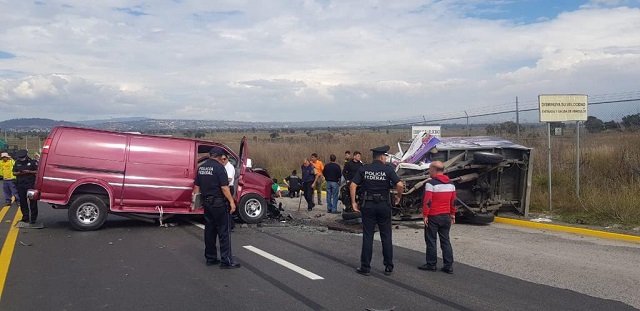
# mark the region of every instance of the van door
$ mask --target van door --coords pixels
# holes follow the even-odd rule
[[[246,140],[246,136],[241,139],[239,151],[238,160],[236,164],[236,176],[234,180],[234,190],[235,188],[234,200],[239,203],[240,200],[241,189],[244,184],[244,177],[247,167],[248,152],[247,147]]]
[[[165,213],[187,213],[190,209],[194,175],[195,143],[191,141],[178,139],[158,137],[131,136],[128,148],[128,155],[123,193],[123,210],[130,211],[151,212],[157,207],[163,207]]]

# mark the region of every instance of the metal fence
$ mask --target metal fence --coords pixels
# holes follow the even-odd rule
[[[431,113],[403,119],[389,120],[387,125],[381,127],[402,127],[414,125],[437,125],[446,123],[453,124],[463,124],[469,127],[479,124],[495,124],[510,121],[515,122],[519,128],[524,124],[530,124],[539,123],[539,105],[537,99],[523,101],[516,97],[512,102],[479,108],[467,109],[462,108],[454,112],[436,113]],[[640,91],[597,95],[589,95],[588,101],[588,115],[596,117],[604,122],[611,121],[620,122],[626,116],[640,113]]]

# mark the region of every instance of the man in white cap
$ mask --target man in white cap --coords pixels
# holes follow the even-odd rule
[[[6,151],[0,154],[0,177],[2,180],[2,185],[4,196],[5,206],[8,206],[12,203],[11,198],[14,197],[16,202],[20,200],[19,199],[15,182],[16,178],[13,172],[13,167],[15,162]]]

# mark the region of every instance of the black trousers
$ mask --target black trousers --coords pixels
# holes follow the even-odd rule
[[[391,208],[387,202],[382,202],[376,203],[373,201],[366,201],[360,209],[361,210],[363,230],[363,238],[361,254],[361,269],[369,271],[371,267],[370,264],[372,259],[373,241],[375,226],[377,224],[379,229],[383,252],[383,263],[385,267],[393,268],[393,252],[392,237],[391,214]]]
[[[22,214],[22,222],[34,223],[36,222],[38,214],[37,200],[29,200],[27,197],[27,193],[28,189],[34,188],[34,184],[23,184],[17,183],[16,186],[19,198],[19,203]]]
[[[312,209],[315,205],[313,202],[313,194],[312,182],[304,182],[303,185],[304,196],[306,201],[308,205],[308,210],[312,210]]]
[[[205,258],[209,261],[213,261],[217,260],[217,248],[216,250],[217,239],[220,243],[220,261],[224,264],[231,264],[235,262],[232,256],[230,233],[230,219],[228,206],[226,202],[222,204],[204,203],[204,208],[205,228],[204,232],[205,248]]]
[[[426,255],[426,262],[429,267],[436,267],[437,261],[437,239],[439,236],[443,260],[443,267],[447,269],[452,269],[453,261],[453,252],[449,236],[451,225],[451,218],[449,214],[439,214],[439,215],[428,216],[428,227],[425,227]]]

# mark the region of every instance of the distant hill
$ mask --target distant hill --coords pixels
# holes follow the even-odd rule
[[[63,125],[81,127],[87,127],[117,131],[131,131],[150,132],[148,131],[161,132],[183,130],[215,130],[219,131],[232,130],[271,130],[287,128],[292,129],[306,129],[351,128],[358,128],[384,125],[386,123],[379,121],[363,122],[359,121],[355,122],[349,121],[316,121],[294,122],[253,122],[218,120],[190,120],[168,119],[152,119],[136,117],[134,118],[117,118],[105,120],[96,120],[76,122],[60,121],[48,119],[35,118],[21,119],[13,119],[0,122],[0,129],[11,131],[48,131],[56,125]]]
[[[122,118],[116,118],[97,120],[78,121],[76,122],[84,125],[91,126],[107,123],[118,122],[131,122],[140,121],[148,119],[149,118],[141,117],[124,117]]]
[[[0,123],[0,129],[4,130],[17,131],[49,131],[53,127],[58,125],[75,126],[82,126],[81,124],[77,123],[59,120],[55,120],[40,118],[22,118],[20,119],[13,119],[2,121]]]

